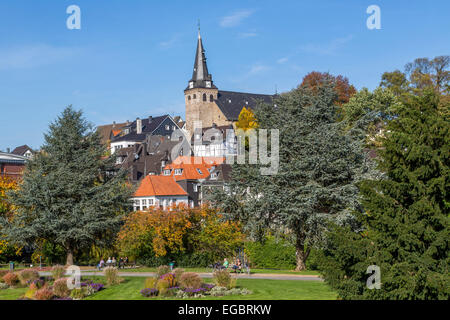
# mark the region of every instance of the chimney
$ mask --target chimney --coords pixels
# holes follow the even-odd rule
[[[137,134],[142,134],[142,120],[139,118],[137,118],[136,121],[136,130]]]
[[[153,119],[152,115],[151,117],[150,115],[148,119],[149,120],[149,124],[152,123]]]
[[[113,120],[113,126],[111,127],[115,128],[116,124],[115,120],[114,122]]]
[[[6,153],[10,153],[10,148],[7,148],[6,151]]]
[[[129,124],[129,120],[126,121],[126,126],[129,126],[130,122]]]

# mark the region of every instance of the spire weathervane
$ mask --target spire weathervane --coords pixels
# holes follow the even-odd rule
[[[200,38],[201,37],[200,34],[200,28],[201,30],[200,25],[200,19],[198,19],[198,37]]]

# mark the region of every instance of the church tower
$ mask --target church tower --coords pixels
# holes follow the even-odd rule
[[[186,128],[191,136],[193,133],[193,129],[194,121],[202,121],[202,127],[210,127],[215,121],[216,116],[214,110],[217,109],[214,101],[218,99],[218,90],[212,80],[212,75],[208,73],[205,53],[199,29],[197,47],[194,64],[193,74],[191,79],[188,83],[188,87],[184,90],[186,110]]]

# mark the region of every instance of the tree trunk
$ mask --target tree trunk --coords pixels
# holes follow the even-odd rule
[[[68,249],[67,250],[66,265],[68,266],[73,265],[73,250],[70,248]]]
[[[301,271],[306,270],[306,261],[308,257],[310,250],[309,248],[305,250],[305,246],[302,240],[297,240],[296,249],[296,261],[297,265],[295,271]]]

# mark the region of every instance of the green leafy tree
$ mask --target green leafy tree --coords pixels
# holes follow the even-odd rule
[[[50,126],[41,152],[28,162],[19,190],[11,194],[11,200],[18,209],[18,213],[9,221],[2,219],[3,229],[9,240],[20,245],[33,245],[35,241],[43,240],[61,246],[67,253],[66,264],[73,264],[74,255],[77,251],[90,248],[93,244],[102,245],[110,244],[121,224],[121,216],[126,210],[132,190],[125,182],[126,172],[114,170],[114,159],[105,157],[106,148],[101,142],[100,137],[82,116],[82,112],[73,110],[70,105]]]
[[[304,270],[306,261],[313,245],[320,244],[326,223],[330,218],[344,224],[350,210],[358,206],[357,199],[358,189],[356,184],[367,171],[366,157],[361,148],[361,143],[343,132],[341,123],[337,121],[336,93],[333,78],[326,78],[321,85],[311,88],[305,85],[282,95],[276,100],[276,107],[262,104],[254,111],[260,128],[278,129],[280,138],[279,155],[280,160],[278,173],[274,175],[261,175],[261,165],[250,165],[234,164],[228,192],[216,192],[211,199],[227,217],[238,219],[243,222],[245,229],[253,239],[262,239],[271,230],[276,230],[290,235],[295,246],[297,270]]]
[[[382,179],[364,181],[361,186],[362,202],[364,214],[356,214],[364,229],[359,234],[347,229],[337,227],[329,234],[327,247],[320,267],[327,282],[345,299],[448,299],[450,291],[449,268],[449,241],[450,237],[449,214],[450,201],[448,192],[450,184],[449,155],[450,155],[449,120],[438,111],[439,98],[434,91],[426,91],[420,96],[410,95],[408,99],[396,109],[397,117],[389,122],[386,135],[383,139],[383,148],[380,152],[379,166],[386,177]],[[369,265],[378,265],[381,269],[381,289],[368,289],[366,285],[367,276],[366,271]]]

